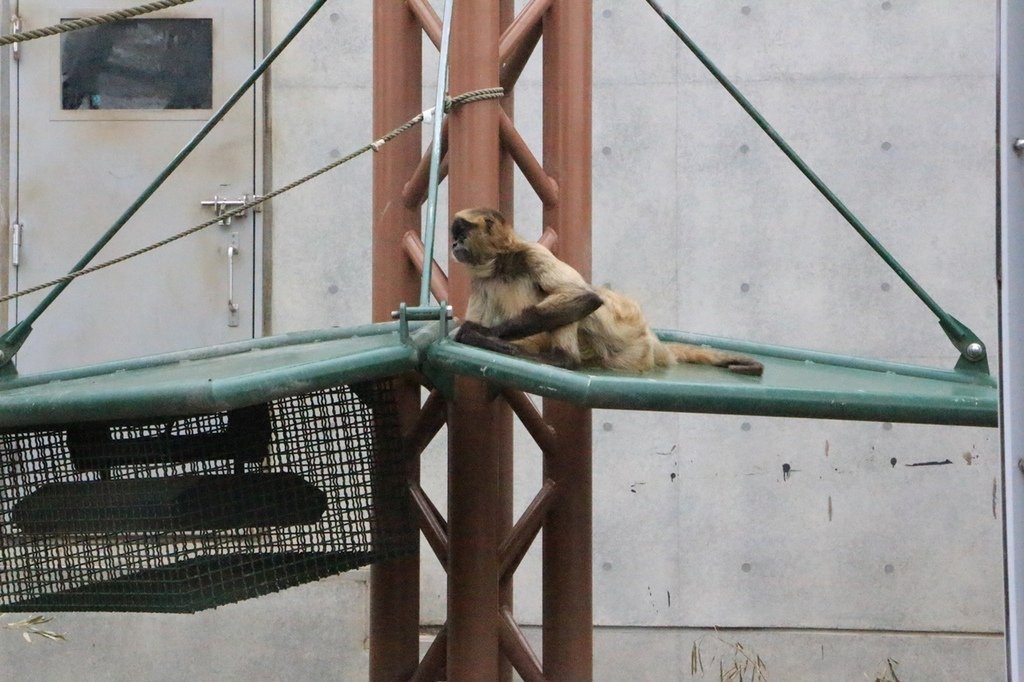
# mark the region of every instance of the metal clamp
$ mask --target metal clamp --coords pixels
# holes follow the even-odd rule
[[[445,301],[441,301],[438,306],[408,306],[405,302],[400,303],[399,309],[391,312],[391,318],[399,321],[399,331],[400,339],[404,342],[409,341],[409,321],[427,321],[438,320],[440,327],[440,337],[447,336],[449,323],[454,317],[454,308]]]

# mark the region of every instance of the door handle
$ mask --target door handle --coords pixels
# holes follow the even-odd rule
[[[239,326],[239,305],[235,302],[234,283],[234,266],[235,258],[239,255],[240,251],[238,244],[238,233],[232,233],[231,238],[231,242],[227,249],[228,283],[228,295],[227,299],[228,307],[228,327],[235,327]]]

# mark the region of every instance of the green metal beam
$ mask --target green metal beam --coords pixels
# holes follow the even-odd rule
[[[429,170],[427,212],[423,238],[425,258],[422,274],[419,306],[424,307],[429,305],[432,270],[431,264],[433,263],[437,213],[437,203],[440,168],[443,122],[445,115],[451,26],[454,0],[445,0],[442,24],[442,33],[439,54],[435,103],[433,110],[432,144]]]
[[[666,11],[654,0],[646,1],[702,64],[813,185],[897,275],[937,317],[941,327],[961,355],[956,369],[988,374],[987,351],[978,336],[965,325],[945,311],[924,289],[796,152],[742,93],[724,74]]]

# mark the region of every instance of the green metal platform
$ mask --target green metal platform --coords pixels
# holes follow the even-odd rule
[[[439,323],[421,324],[405,342],[397,323],[304,332],[196,350],[0,381],[0,429],[54,423],[142,419],[156,415],[170,417],[231,409],[287,396],[420,370],[444,383],[445,375],[475,376],[498,385],[595,408],[989,426],[997,426],[997,390],[995,380],[987,375],[929,368],[669,331],[658,332],[664,340],[707,344],[752,355],[766,365],[763,377],[748,377],[705,366],[683,365],[639,375],[599,370],[568,371],[440,339]]]
[[[212,347],[14,378],[0,383],[0,428],[32,426],[57,423],[146,419],[154,416],[171,417],[222,411],[332,387],[392,376],[415,369],[420,359],[414,343],[402,341],[398,323],[301,332]]]
[[[435,370],[484,379],[494,384],[593,408],[664,411],[982,426],[997,426],[997,390],[995,380],[987,375],[929,368],[669,331],[658,331],[662,340],[711,345],[752,355],[765,364],[763,377],[740,376],[718,368],[685,364],[640,375],[601,370],[569,371],[501,355],[443,339],[427,348],[426,363]]]
[[[260,595],[364,565],[409,554],[419,546],[404,485],[403,444],[390,377],[417,371],[447,393],[457,374],[594,408],[989,426],[997,424],[997,385],[987,374],[925,368],[662,331],[664,340],[704,343],[753,355],[766,365],[763,377],[740,376],[718,368],[685,364],[640,375],[606,371],[567,371],[453,342],[442,321],[404,322],[305,332],[213,347],[0,381],[0,532],[8,539],[0,554],[6,577],[0,584],[0,603],[6,611],[58,610],[190,612]]]

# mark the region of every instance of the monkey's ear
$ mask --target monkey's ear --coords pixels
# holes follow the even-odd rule
[[[489,235],[492,231],[495,223],[495,218],[488,216],[484,218],[484,223],[486,231]]]

